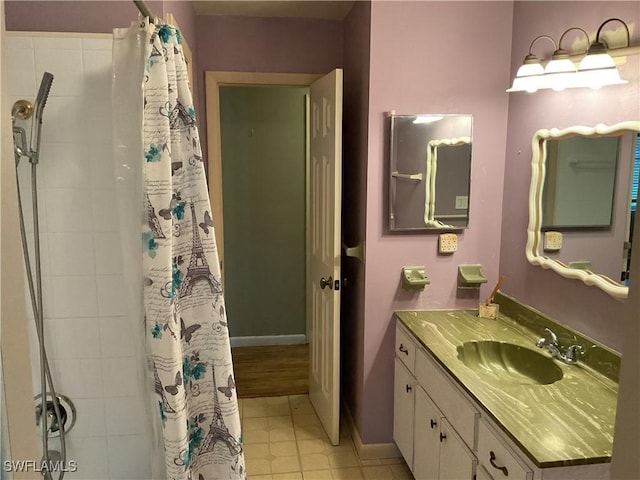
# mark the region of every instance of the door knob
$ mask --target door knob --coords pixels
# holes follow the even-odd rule
[[[321,289],[324,289],[326,287],[328,287],[330,289],[334,288],[333,287],[333,279],[331,275],[328,279],[325,279],[323,276],[320,281],[320,285]]]

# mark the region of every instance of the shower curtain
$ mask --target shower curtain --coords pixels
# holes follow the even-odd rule
[[[114,118],[117,178],[130,186],[120,202],[125,211],[127,198],[141,200],[127,209],[141,208],[141,215],[129,215],[142,237],[140,278],[143,303],[141,313],[145,333],[149,382],[157,421],[162,434],[167,480],[192,480],[242,479],[246,478],[239,415],[227,322],[209,200],[195,114],[179,32],[170,26],[145,23],[114,32]],[[125,125],[139,126],[133,133]]]

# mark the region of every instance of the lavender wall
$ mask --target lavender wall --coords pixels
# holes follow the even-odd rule
[[[261,72],[286,73],[327,73],[342,66],[342,25],[340,21],[294,18],[267,18],[232,16],[205,16],[196,16],[198,70],[194,81],[203,94],[199,99],[198,111],[205,112],[204,77],[206,71]],[[199,120],[199,126],[206,159],[206,120],[201,116]]]
[[[624,302],[612,298],[595,287],[587,287],[577,280],[565,279],[552,272],[530,265],[526,260],[524,254],[528,216],[527,212],[531,153],[530,141],[535,131],[541,128],[564,128],[574,125],[610,124],[640,118],[640,56],[627,57],[627,63],[619,67],[622,76],[630,81],[627,85],[605,87],[600,90],[576,89],[562,92],[542,91],[532,94],[510,94],[504,194],[502,244],[500,263],[501,272],[509,278],[502,290],[520,300],[617,350],[621,349],[624,333],[622,327]],[[631,43],[639,43],[640,4],[636,2],[515,2],[514,11],[512,65],[511,71],[513,75],[527,52],[532,39],[543,33],[557,39],[568,28],[576,25],[586,30],[592,39],[600,23],[611,17],[618,17],[628,22],[632,34]],[[548,46],[542,43],[534,50],[540,56],[549,56]],[[614,22],[604,28],[616,29],[620,25]]]
[[[137,18],[138,11],[134,4],[128,0],[107,1],[103,0],[89,1],[36,1],[22,0],[18,1],[6,0],[5,6],[6,31],[78,32],[87,33],[111,33],[114,27],[128,27],[131,22]],[[151,11],[158,15],[162,14],[162,1],[156,0],[145,1]]]
[[[492,284],[498,279],[505,141],[507,122],[508,97],[505,91],[509,78],[511,48],[512,2],[375,2],[371,5],[371,65],[366,227],[367,233],[367,249],[363,380],[364,384],[360,431],[364,443],[390,442],[392,438],[394,310],[477,307],[478,299],[459,296],[456,286],[458,264],[481,263]],[[387,197],[385,182],[388,138],[385,113],[391,110],[399,113],[469,113],[473,115],[473,148],[469,228],[459,235],[458,251],[452,256],[437,256],[438,235],[433,234],[392,235],[386,232],[385,204]],[[400,273],[402,265],[424,265],[432,283],[422,293],[408,293],[400,289]],[[480,292],[485,297],[493,285],[486,284]]]
[[[354,247],[366,239],[367,148],[368,140],[371,5],[368,1],[358,1],[344,20],[344,46],[343,163],[343,214],[342,223],[344,244]],[[355,258],[342,257],[342,274],[346,281],[341,295],[342,397],[348,406],[360,433],[362,428],[364,329],[365,265]]]

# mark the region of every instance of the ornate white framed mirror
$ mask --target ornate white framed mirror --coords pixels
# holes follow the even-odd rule
[[[608,126],[600,123],[594,127],[575,126],[564,129],[540,129],[534,135],[532,141],[532,171],[529,198],[529,219],[526,249],[526,258],[530,263],[553,271],[566,278],[573,278],[601,289],[616,298],[626,298],[628,291],[627,283],[638,181],[632,173],[639,168],[635,154],[640,135],[640,121],[627,121]]]
[[[464,183],[457,191],[453,188],[456,178],[470,178],[469,172],[471,153],[471,138],[467,137],[436,139],[428,142],[427,147],[426,176],[427,180],[425,194],[425,210],[424,221],[427,228],[443,228],[458,229],[468,226],[468,201],[469,183]],[[438,159],[444,166],[438,177]],[[462,160],[462,173],[459,166]],[[438,185],[441,191],[437,194]],[[438,201],[436,206],[436,197]]]

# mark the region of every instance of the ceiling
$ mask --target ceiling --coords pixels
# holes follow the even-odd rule
[[[350,10],[355,2],[343,0],[333,1],[298,0],[299,1],[241,0],[224,1],[220,0],[197,0],[192,2],[196,15],[231,15],[265,17],[291,17],[342,20]]]

